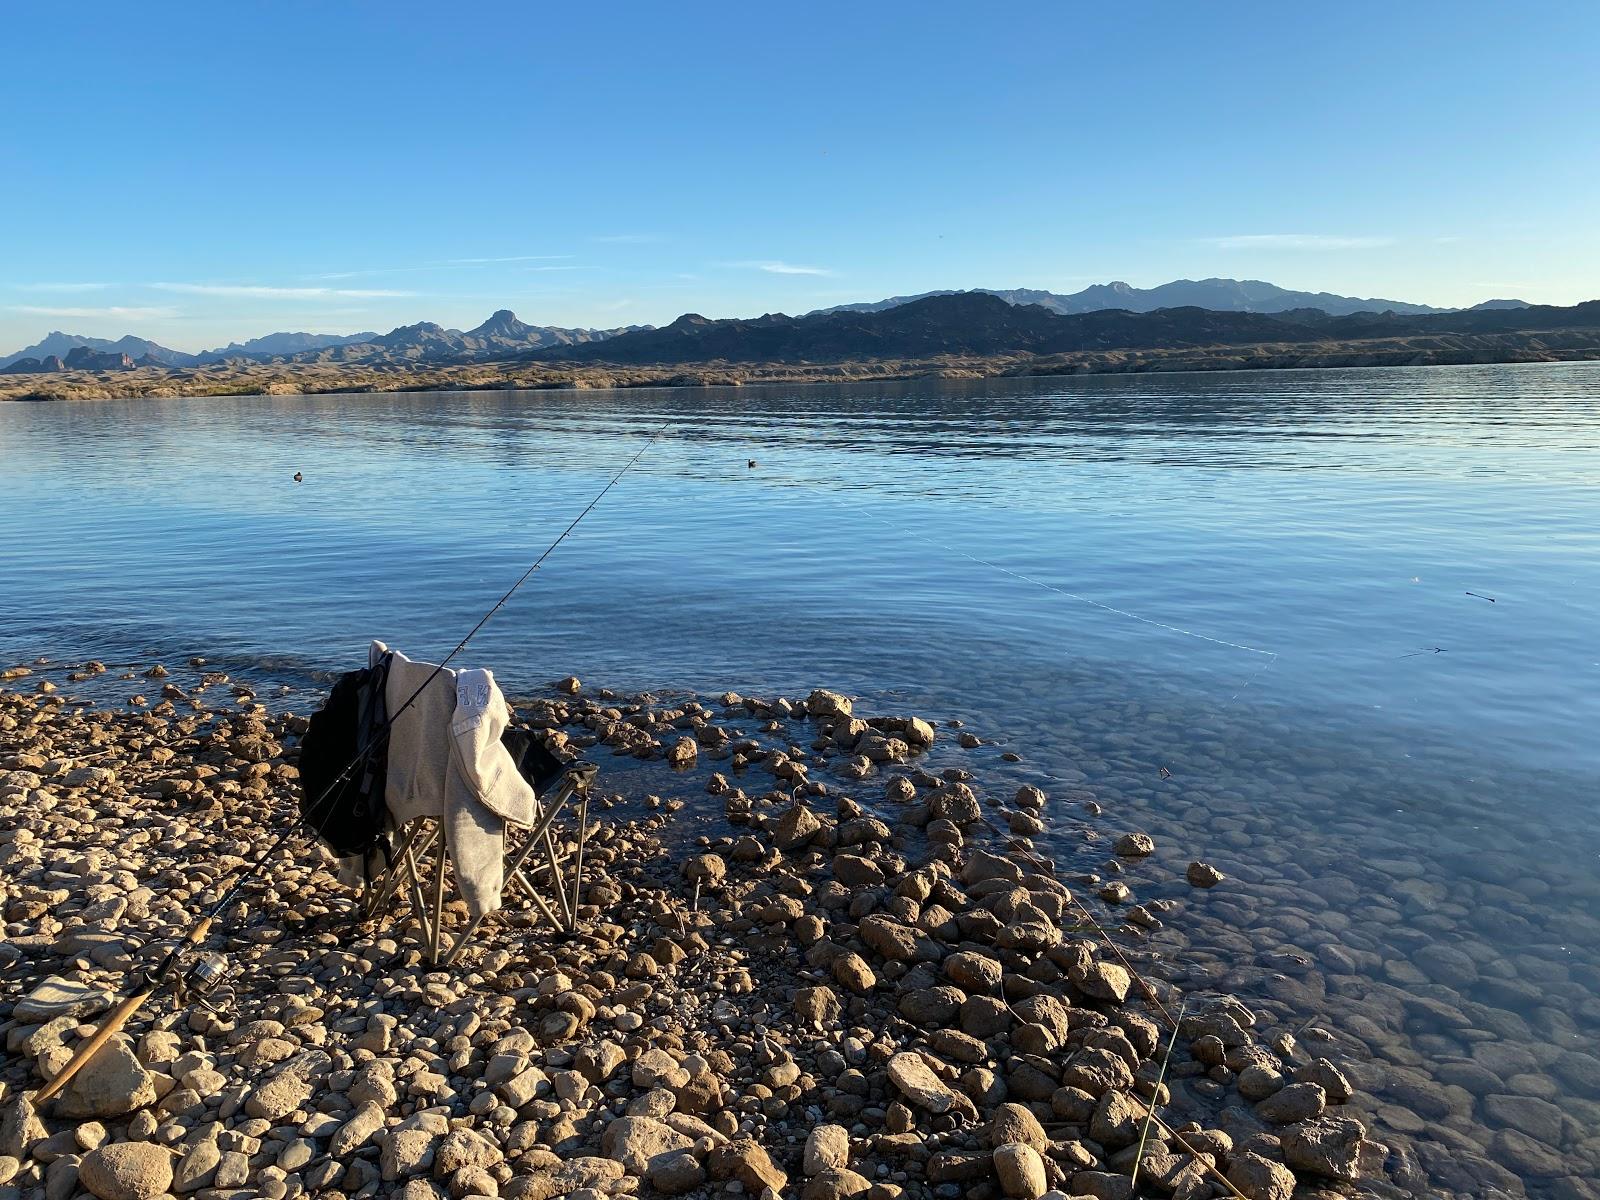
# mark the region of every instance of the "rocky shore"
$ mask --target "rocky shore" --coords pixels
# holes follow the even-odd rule
[[[125,673],[129,703],[99,707],[64,698],[103,677],[96,664],[14,669],[0,699],[0,885],[7,941],[0,951],[0,1199],[398,1195],[592,1200],[621,1195],[797,1195],[809,1200],[1035,1200],[1049,1192],[1099,1197],[1520,1195],[1517,1184],[1415,1192],[1352,1102],[1370,1068],[1288,1002],[1255,1003],[1159,948],[1192,896],[1224,897],[1234,882],[1198,857],[1164,879],[1149,831],[1123,828],[1081,784],[991,792],[972,767],[984,739],[949,723],[859,713],[845,696],[819,689],[803,699],[619,696],[572,681],[519,707],[521,721],[601,765],[578,933],[562,937],[515,906],[493,919],[456,970],[432,970],[402,905],[364,926],[326,856],[302,842],[261,877],[205,945],[230,956],[236,1003],[218,1012],[159,999],[57,1100],[35,1115],[28,1097],[72,1055],[133,965],[166,946],[295,810],[295,743],[305,718],[265,707],[251,688],[196,664]],[[1104,855],[1094,873],[1060,871],[1039,849],[1045,832],[1095,842]],[[1593,1197],[1576,1163],[1562,1196]]]
[[[1540,334],[1437,335],[1320,343],[1273,343],[1157,349],[1118,349],[1055,354],[942,355],[922,358],[889,357],[818,363],[730,363],[721,361],[653,366],[620,364],[572,365],[511,360],[453,364],[400,364],[253,362],[238,360],[209,366],[174,368],[146,366],[124,371],[69,371],[46,375],[0,375],[0,401],[35,401],[474,390],[606,389],[992,378],[1103,374],[1576,362],[1600,360],[1600,331],[1574,330]]]

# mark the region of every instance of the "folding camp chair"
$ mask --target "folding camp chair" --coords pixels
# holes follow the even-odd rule
[[[589,789],[599,770],[594,764],[582,761],[563,765],[550,792],[537,791],[535,818],[529,827],[506,825],[503,900],[520,893],[556,930],[571,932],[575,927],[580,898],[588,822]],[[408,903],[420,927],[431,964],[450,966],[477,933],[487,914],[480,914],[453,937],[445,931],[443,917],[449,851],[438,817],[418,817],[397,833],[398,841],[385,870],[367,885],[361,901],[363,920],[377,919],[397,894]],[[576,797],[578,825],[575,848],[563,852],[551,830],[557,818]]]

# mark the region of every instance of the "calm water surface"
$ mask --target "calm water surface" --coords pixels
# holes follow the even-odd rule
[[[659,439],[472,647],[513,691],[573,672],[600,685],[794,693],[821,684],[863,695],[865,706],[960,718],[1025,761],[983,764],[1013,781],[1090,789],[1108,809],[1104,831],[1148,827],[1163,851],[1129,876],[1140,896],[1175,895],[1194,913],[1155,938],[1192,983],[1240,990],[1319,1020],[1337,1041],[1317,1050],[1357,1063],[1358,1104],[1388,1146],[1394,1187],[1415,1194],[1549,1194],[1600,1171],[1600,1085],[1586,1076],[1600,1022],[1600,808],[1600,366],[1557,365],[626,392],[454,393],[0,405],[0,660],[46,655],[182,661],[192,654],[308,692],[380,636],[420,658],[443,653],[653,432]],[[1106,857],[1063,804],[1057,859],[1090,870]],[[1202,855],[1234,877],[1211,894],[1170,882]],[[1451,1064],[1484,1064],[1487,1042],[1525,1057],[1488,1063],[1493,1083]],[[1525,1099],[1561,1107],[1553,1126],[1529,1116]],[[1327,974],[1285,970],[1287,951]],[[1422,1123],[1469,1140],[1440,1143]]]

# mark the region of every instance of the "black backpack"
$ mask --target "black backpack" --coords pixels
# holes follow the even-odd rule
[[[337,680],[324,706],[311,716],[300,746],[301,817],[339,857],[365,856],[384,838],[387,812],[385,797],[387,750],[387,719],[385,692],[389,661],[386,655],[376,666],[344,674]]]
[[[537,795],[542,796],[553,787],[562,773],[568,770],[571,764],[558,758],[547,749],[542,740],[528,730],[509,726],[502,733],[501,740],[523,778],[531,785]]]

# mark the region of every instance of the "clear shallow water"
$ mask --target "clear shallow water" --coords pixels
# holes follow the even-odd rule
[[[474,643],[469,658],[528,690],[571,671],[602,685],[792,693],[823,684],[935,718],[957,716],[1024,757],[1006,779],[1091,788],[1107,807],[1106,833],[1138,824],[1159,835],[1163,852],[1129,878],[1143,898],[1168,893],[1224,921],[1175,922],[1155,940],[1198,979],[1322,1015],[1344,1054],[1387,1065],[1358,1096],[1406,1179],[1406,1152],[1437,1191],[1490,1195],[1431,1160],[1403,1110],[1419,1071],[1454,1104],[1449,1120],[1533,1195],[1555,1185],[1505,1132],[1506,1106],[1434,1075],[1436,1065],[1477,1060],[1484,1028],[1534,1057],[1493,1086],[1561,1103],[1599,1129],[1600,1111],[1561,1055],[1591,1052],[1600,1024],[1600,820],[1594,782],[1600,751],[1600,367],[1555,365],[629,392],[452,393],[0,405],[0,656],[207,657],[304,687],[359,660],[371,635],[423,657],[444,653],[654,431],[656,444]],[[1424,941],[1450,945],[1474,961],[1478,979],[1446,985],[1410,965]],[[1306,996],[1275,953],[1357,966]],[[1600,1167],[1600,1146],[1564,1129],[1551,1152],[1579,1178]],[[1202,854],[1239,884],[1195,894],[1169,880]],[[1105,857],[1064,812],[1056,856],[1088,869]],[[1427,1003],[1481,1004],[1454,1025]]]

